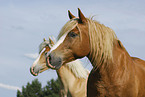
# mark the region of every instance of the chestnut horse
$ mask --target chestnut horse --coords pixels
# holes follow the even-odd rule
[[[110,28],[94,20],[85,17],[79,8],[78,11],[79,17],[75,17],[70,11],[68,11],[70,20],[64,26],[60,32],[58,36],[58,42],[53,47],[47,54],[46,56],[47,66],[52,68],[55,69],[59,69],[63,64],[85,56],[89,59],[92,64],[93,68],[89,76],[87,86],[87,96],[90,97],[145,97],[145,61],[142,60],[138,58],[131,57],[126,50],[119,39],[117,37],[114,31]]]
[[[61,85],[60,93],[60,97],[67,97],[67,95],[73,97],[86,97],[87,77],[88,79],[89,72],[88,70],[84,68],[79,60],[77,60],[72,62],[71,62],[63,65],[59,70],[56,70],[58,77],[61,83],[60,85]],[[46,70],[51,69],[46,66],[45,53],[47,53],[53,45],[54,44],[52,40],[52,39],[49,38],[49,40],[45,40],[40,44],[39,49],[39,55],[38,57],[34,62],[30,69],[31,74],[35,76],[36,76],[40,73]]]

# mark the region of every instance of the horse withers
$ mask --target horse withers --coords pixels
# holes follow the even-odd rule
[[[117,37],[114,31],[110,28],[94,20],[85,17],[79,8],[78,11],[79,17],[76,17],[69,12],[68,11],[70,20],[64,25],[58,36],[58,41],[47,54],[46,61],[47,59],[47,66],[50,67],[54,69],[58,69],[64,64],[72,61],[86,56],[90,61],[92,64],[93,68],[89,76],[87,86],[87,96],[90,97],[145,97],[145,61],[138,58],[131,57],[126,50],[121,42]]]

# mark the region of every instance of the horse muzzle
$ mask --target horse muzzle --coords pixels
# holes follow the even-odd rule
[[[47,66],[52,69],[55,69],[56,70],[60,68],[62,64],[62,58],[57,56],[56,55],[55,53],[51,53],[47,56],[46,57],[46,66]]]
[[[32,68],[31,66],[30,71],[33,76],[38,76],[39,72],[39,70],[36,70],[33,66]]]

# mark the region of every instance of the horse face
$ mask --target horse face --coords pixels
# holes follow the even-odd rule
[[[49,43],[45,44],[44,48],[39,52],[39,56],[37,58],[34,62],[30,69],[31,74],[35,76],[36,76],[40,73],[48,69],[49,69],[46,65],[46,63],[45,56],[48,51],[49,53],[51,46],[50,48],[51,44],[50,46],[50,37],[49,39]],[[46,41],[45,39],[44,42]],[[53,42],[51,39],[52,42],[51,43]]]
[[[84,16],[80,10],[79,11],[79,18],[75,18],[69,11],[69,16],[71,20],[69,21],[75,20],[73,21],[77,21],[77,27],[76,25],[73,29],[66,33],[61,36],[61,37],[56,44],[48,54],[47,59],[46,57],[47,62],[47,66],[52,68],[54,69],[58,69],[60,68],[62,64],[70,62],[76,59],[81,58],[88,55],[90,51],[89,35],[88,32],[87,20]]]

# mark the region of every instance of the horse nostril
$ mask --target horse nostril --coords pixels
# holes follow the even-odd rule
[[[51,61],[51,55],[47,56],[49,57],[49,61]]]
[[[52,60],[51,55],[51,54],[47,57],[49,57],[49,61],[51,65],[51,58]]]

